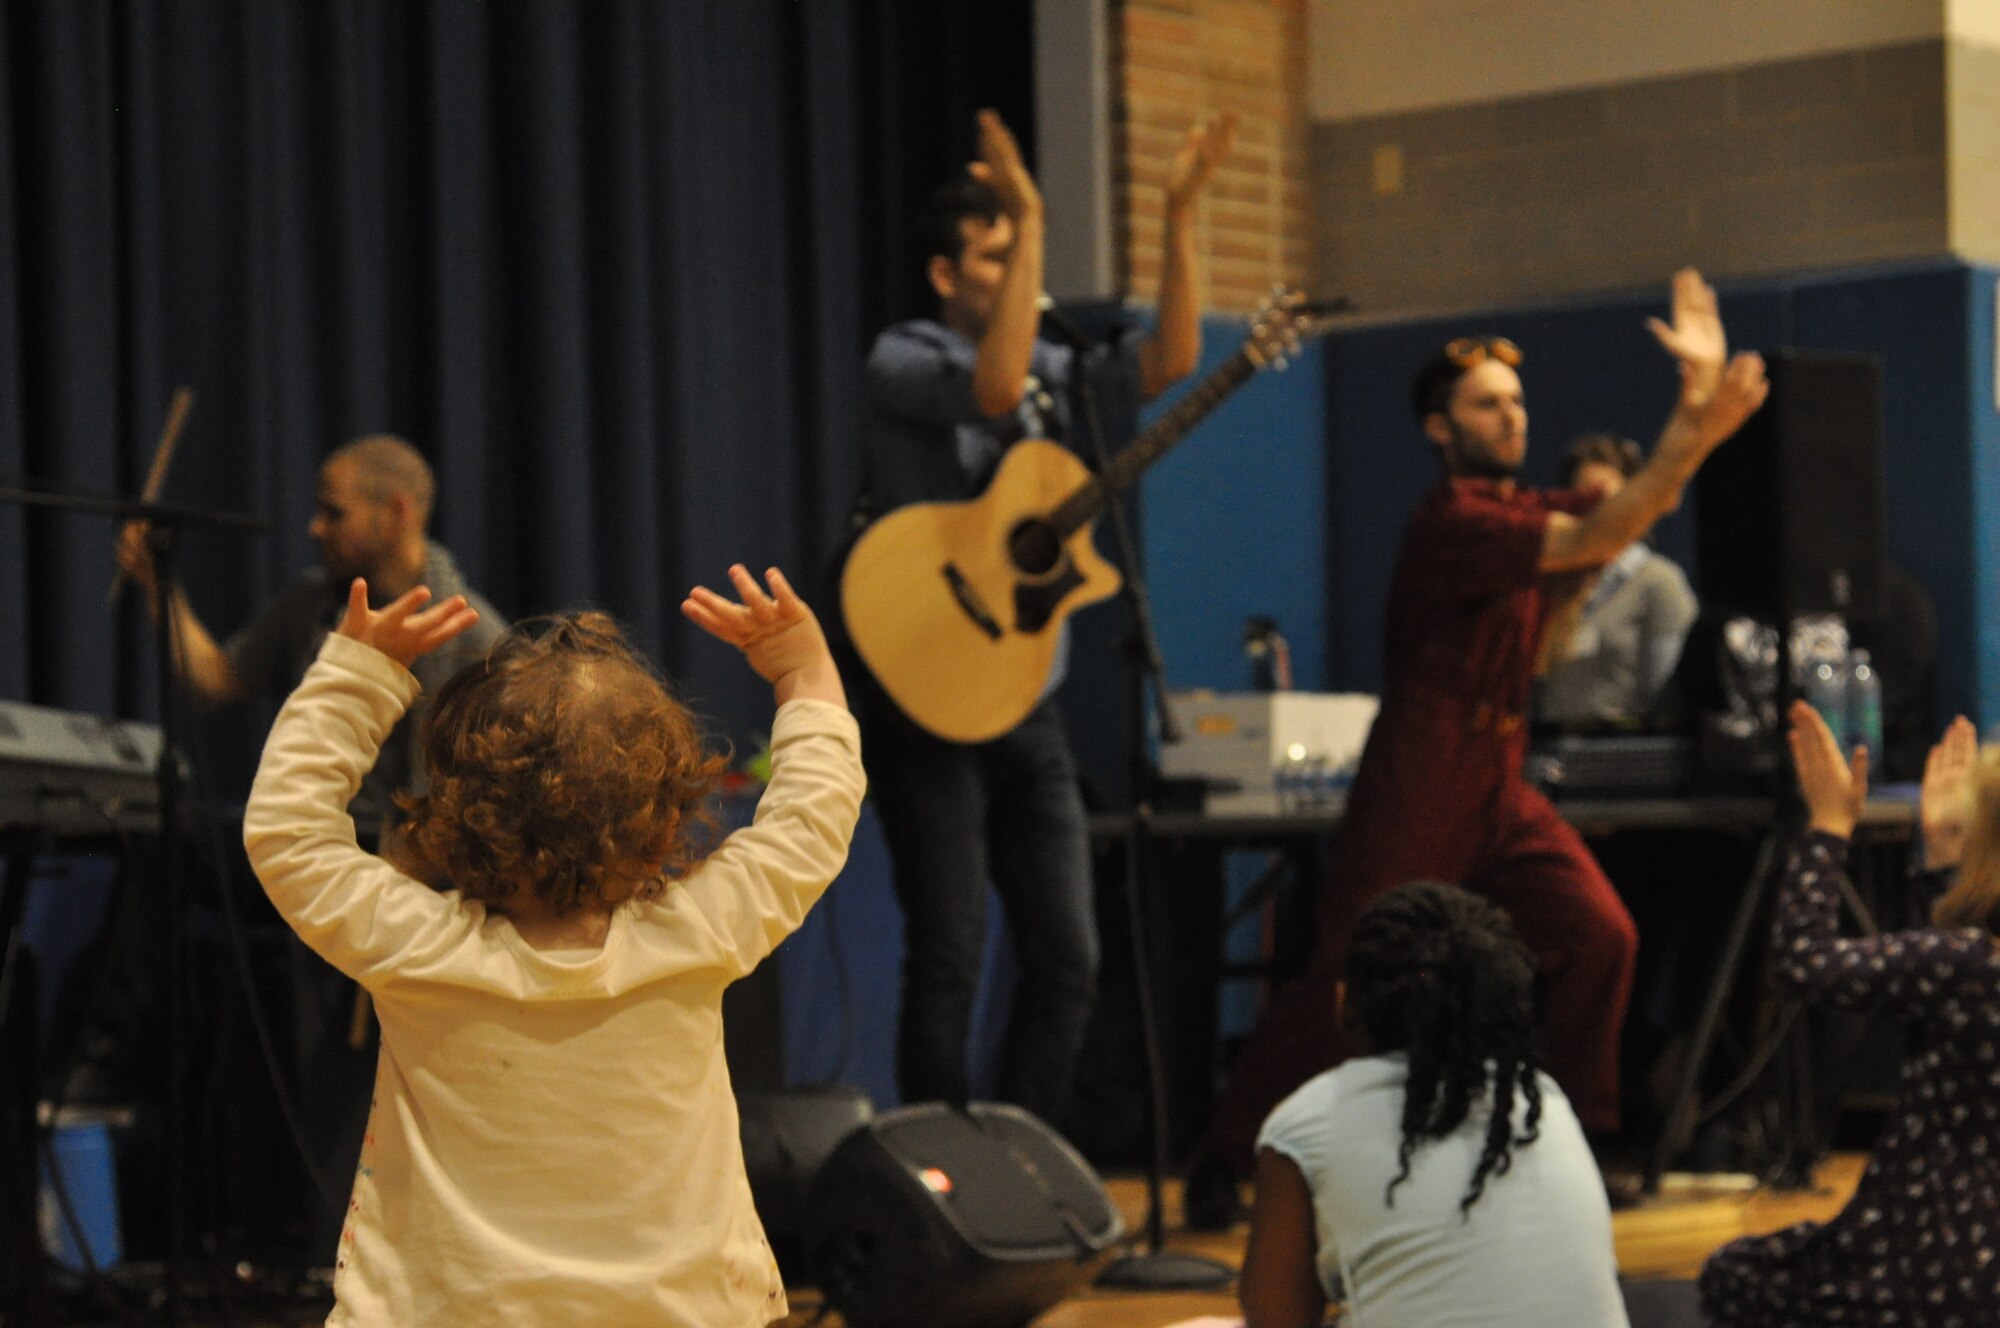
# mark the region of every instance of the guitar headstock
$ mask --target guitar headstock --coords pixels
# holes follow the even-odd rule
[[[1326,304],[1309,301],[1303,291],[1275,286],[1260,302],[1253,316],[1243,351],[1257,367],[1282,370],[1299,352],[1303,341],[1327,331],[1331,324],[1330,315],[1346,307],[1345,299]]]

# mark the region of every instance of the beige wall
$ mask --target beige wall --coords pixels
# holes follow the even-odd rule
[[[1315,120],[1346,119],[1767,63],[1805,56],[1939,38],[1947,31],[1944,0],[1312,0],[1311,114]],[[1950,0],[1955,23],[2000,29],[2000,0]]]
[[[1950,44],[1948,71],[1949,101],[1949,190],[1950,246],[1954,253],[1973,261],[2000,263],[2000,30],[1991,43],[1961,37]]]
[[[1670,265],[1690,261],[1723,278],[1948,255],[2000,263],[2000,0],[1397,0],[1311,0],[1313,286],[1382,310],[1514,301],[1652,283]]]
[[[2000,0],[1945,0],[1946,30],[1954,39],[1992,46],[2000,46]]]
[[[1350,295],[1368,312],[1488,305],[1657,284],[1673,268],[1691,262],[1719,279],[1941,255],[1948,251],[1944,80],[1947,43],[1932,40],[1313,125],[1316,290]]]

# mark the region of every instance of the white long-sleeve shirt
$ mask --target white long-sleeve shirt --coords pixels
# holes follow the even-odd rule
[[[370,1123],[336,1262],[334,1326],[417,1328],[447,1325],[763,1325],[788,1313],[781,1280],[750,1199],[723,1046],[721,994],[792,932],[844,862],[864,787],[856,724],[840,706],[799,699],[779,709],[772,734],[772,776],[754,819],[658,900],[620,905],[600,951],[580,957],[537,952],[500,916],[455,891],[436,892],[358,848],[345,807],[385,735],[418,692],[415,678],[375,649],[334,634],[275,721],[245,813],[245,847],[273,902],[309,946],[372,993],[383,1031]]]

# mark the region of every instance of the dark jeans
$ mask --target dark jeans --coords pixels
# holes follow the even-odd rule
[[[903,717],[863,676],[864,760],[890,852],[905,928],[902,1004],[898,1043],[899,1090],[906,1101],[940,1100],[962,1104],[968,1097],[967,1043],[985,943],[988,884],[997,891],[1015,942],[1019,978],[1008,1020],[998,1096],[1059,1124],[1069,1103],[1074,1064],[1093,1003],[1099,950],[1095,929],[1087,822],[1062,721],[1052,703],[1044,702],[1014,731],[984,744],[964,745],[937,739]]]

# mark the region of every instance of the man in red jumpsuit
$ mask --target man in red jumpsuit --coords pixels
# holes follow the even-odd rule
[[[1306,972],[1273,1003],[1240,1053],[1188,1182],[1189,1223],[1215,1226],[1234,1206],[1233,1180],[1248,1174],[1255,1135],[1271,1108],[1306,1080],[1351,1054],[1337,1011],[1337,989],[1353,923],[1370,900],[1401,883],[1426,878],[1458,883],[1501,904],[1536,955],[1546,988],[1546,1064],[1588,1129],[1612,1131],[1618,1122],[1617,1055],[1638,937],[1629,915],[1576,831],[1522,777],[1528,701],[1542,639],[1559,596],[1550,580],[1605,565],[1672,510],[1701,462],[1761,404],[1766,390],[1762,360],[1746,352],[1730,361],[1713,291],[1694,270],[1683,270],[1672,281],[1672,323],[1648,322],[1681,367],[1680,398],[1650,458],[1621,492],[1599,503],[1593,493],[1523,489],[1515,480],[1525,456],[1527,420],[1515,346],[1498,338],[1460,338],[1433,355],[1411,385],[1414,413],[1442,462],[1442,481],[1419,503],[1406,528],[1388,599],[1384,694],[1349,797],[1330,876],[1318,899],[1314,952]]]

